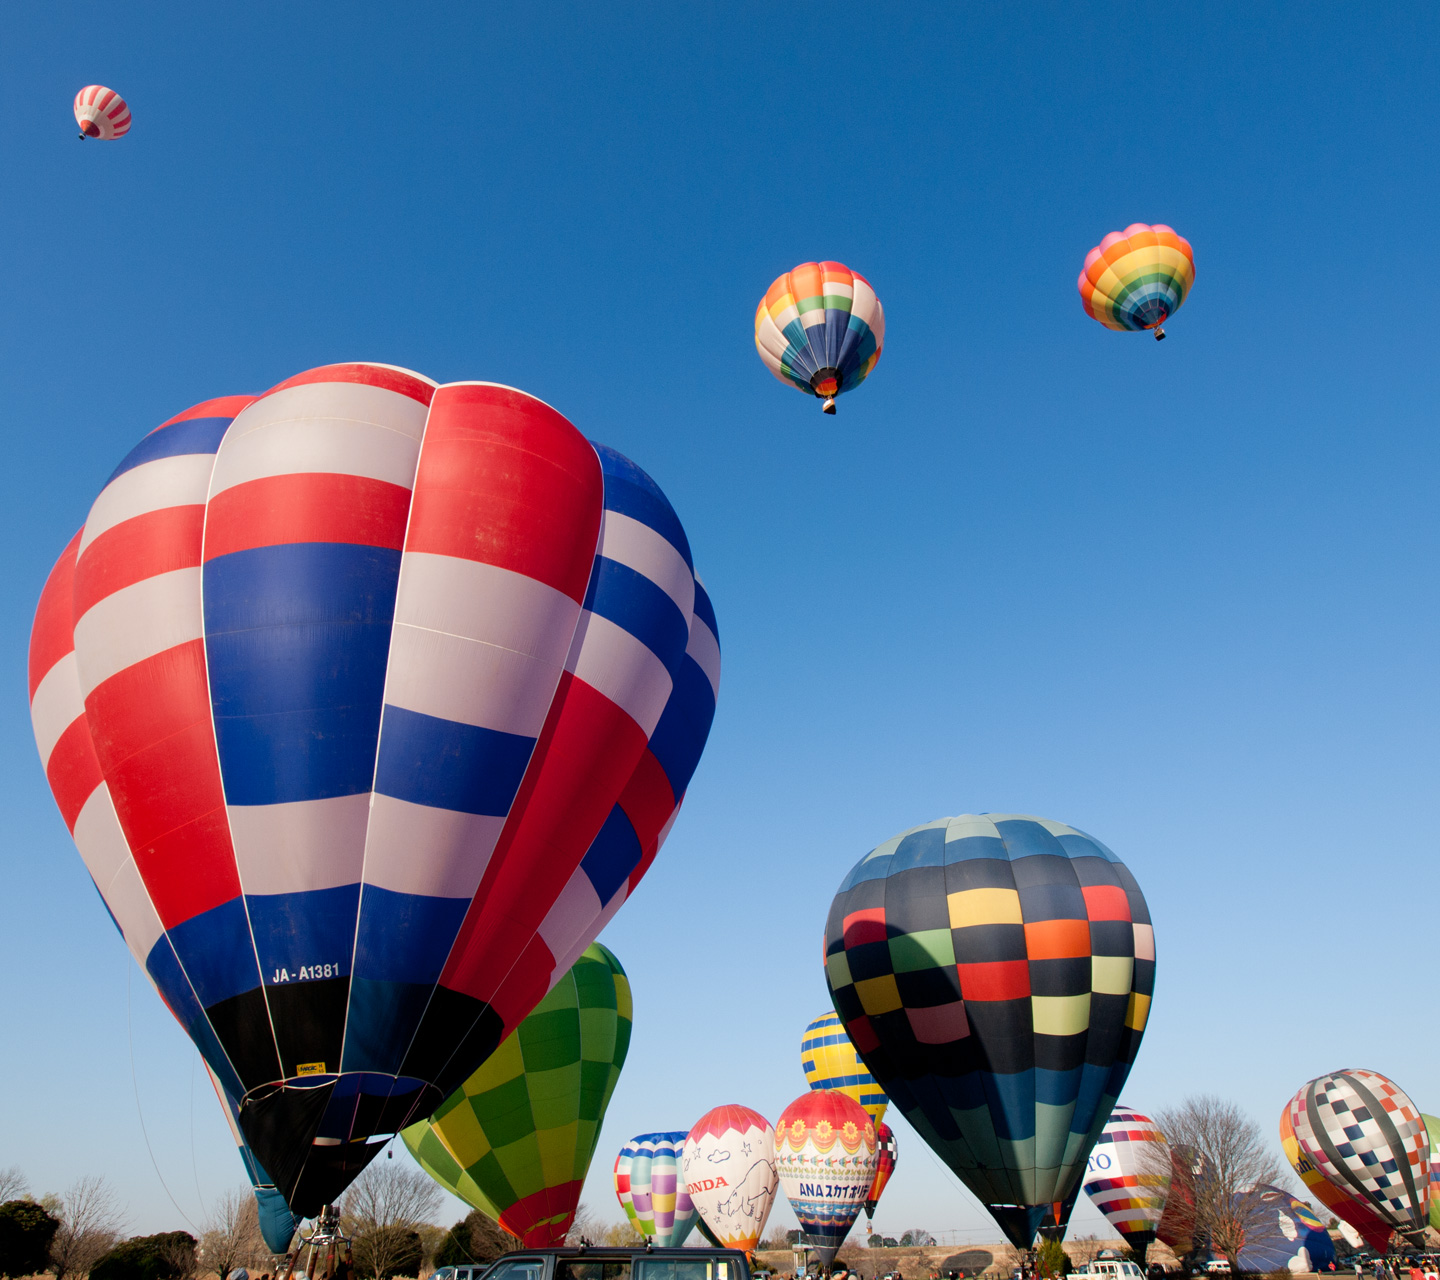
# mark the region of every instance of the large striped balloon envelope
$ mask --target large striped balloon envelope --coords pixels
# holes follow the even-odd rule
[[[856,1052],[837,1014],[832,1011],[822,1015],[808,1025],[801,1040],[801,1061],[807,1085],[813,1090],[836,1090],[857,1102],[878,1125],[889,1102],[887,1097]]]
[[[1154,980],[1154,937],[1143,895],[1126,866],[1099,841],[1065,824],[1023,815],[966,815],[918,826],[882,843],[854,865],[832,902],[825,933],[825,970],[832,1001],[865,1065],[920,1135],[982,1202],[1018,1249],[1030,1248],[1037,1230],[1058,1238],[1068,1222],[1090,1152],[1118,1099],[1146,1026]]]
[[[1171,1153],[1164,1137],[1149,1118],[1122,1105],[1114,1109],[1090,1155],[1083,1187],[1087,1195],[1143,1261],[1145,1251],[1153,1241],[1165,1208],[1171,1175]]]
[[[131,112],[124,99],[114,91],[100,85],[87,85],[78,92],[72,108],[82,139],[116,140],[128,133],[132,122]]]
[[[834,414],[836,397],[855,388],[871,374],[882,352],[884,339],[884,311],[868,281],[839,262],[804,263],[777,278],[759,303],[755,318],[755,343],[763,362],[776,378],[822,400],[823,412]]]
[[[1077,283],[1086,313],[1108,328],[1119,331],[1154,330],[1157,340],[1166,336],[1161,325],[1181,307],[1193,283],[1195,271],[1193,251],[1189,243],[1164,224],[1149,225],[1136,223],[1119,232],[1111,232],[1087,254]]]
[[[560,413],[525,393],[486,382],[438,385],[418,374],[377,364],[342,364],[302,372],[259,396],[206,401],[147,435],[114,470],[42,591],[30,644],[30,692],[36,743],[63,818],[129,947],[232,1099],[246,1143],[294,1210],[308,1217],[336,1197],[395,1132],[448,1097],[567,972],[647,871],[674,819],[709,732],[720,675],[715,620],[677,515],[654,482],[625,457],[588,441]]]
[[[681,1171],[686,1130],[638,1135],[625,1144],[616,1159],[613,1174],[616,1194],[627,1217],[648,1243],[661,1247],[680,1247],[698,1219]]]
[[[1279,1129],[1282,1149],[1311,1196],[1356,1233],[1355,1244],[1361,1238],[1372,1248],[1383,1254],[1388,1251],[1392,1227],[1364,1203],[1347,1194],[1331,1183],[1301,1148],[1292,1124],[1289,1104],[1280,1114]]]

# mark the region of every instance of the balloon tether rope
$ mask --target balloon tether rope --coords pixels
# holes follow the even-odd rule
[[[126,964],[127,984],[127,1035],[133,1086],[137,1109],[137,1114],[145,1144],[158,1180],[173,1205],[192,1230],[199,1231],[180,1206],[171,1192],[160,1171],[149,1140],[145,1124],[140,1100],[133,1048],[133,1023],[131,1007],[131,964],[127,956]]]

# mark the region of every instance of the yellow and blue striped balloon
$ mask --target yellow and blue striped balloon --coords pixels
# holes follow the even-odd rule
[[[803,1035],[801,1045],[801,1062],[808,1087],[813,1090],[835,1090],[857,1102],[878,1126],[888,1105],[889,1099],[859,1057],[838,1016],[832,1011],[811,1022]]]

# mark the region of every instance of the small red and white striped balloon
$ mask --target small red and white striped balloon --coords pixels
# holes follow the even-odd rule
[[[125,135],[131,127],[131,112],[125,100],[113,90],[101,85],[89,85],[80,90],[74,101],[74,114],[82,136],[103,140],[115,140]]]

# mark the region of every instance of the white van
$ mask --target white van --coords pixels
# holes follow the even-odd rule
[[[1144,1274],[1139,1266],[1132,1262],[1113,1259],[1098,1259],[1090,1262],[1087,1267],[1070,1272],[1071,1277],[1089,1277],[1093,1280],[1145,1280]]]

